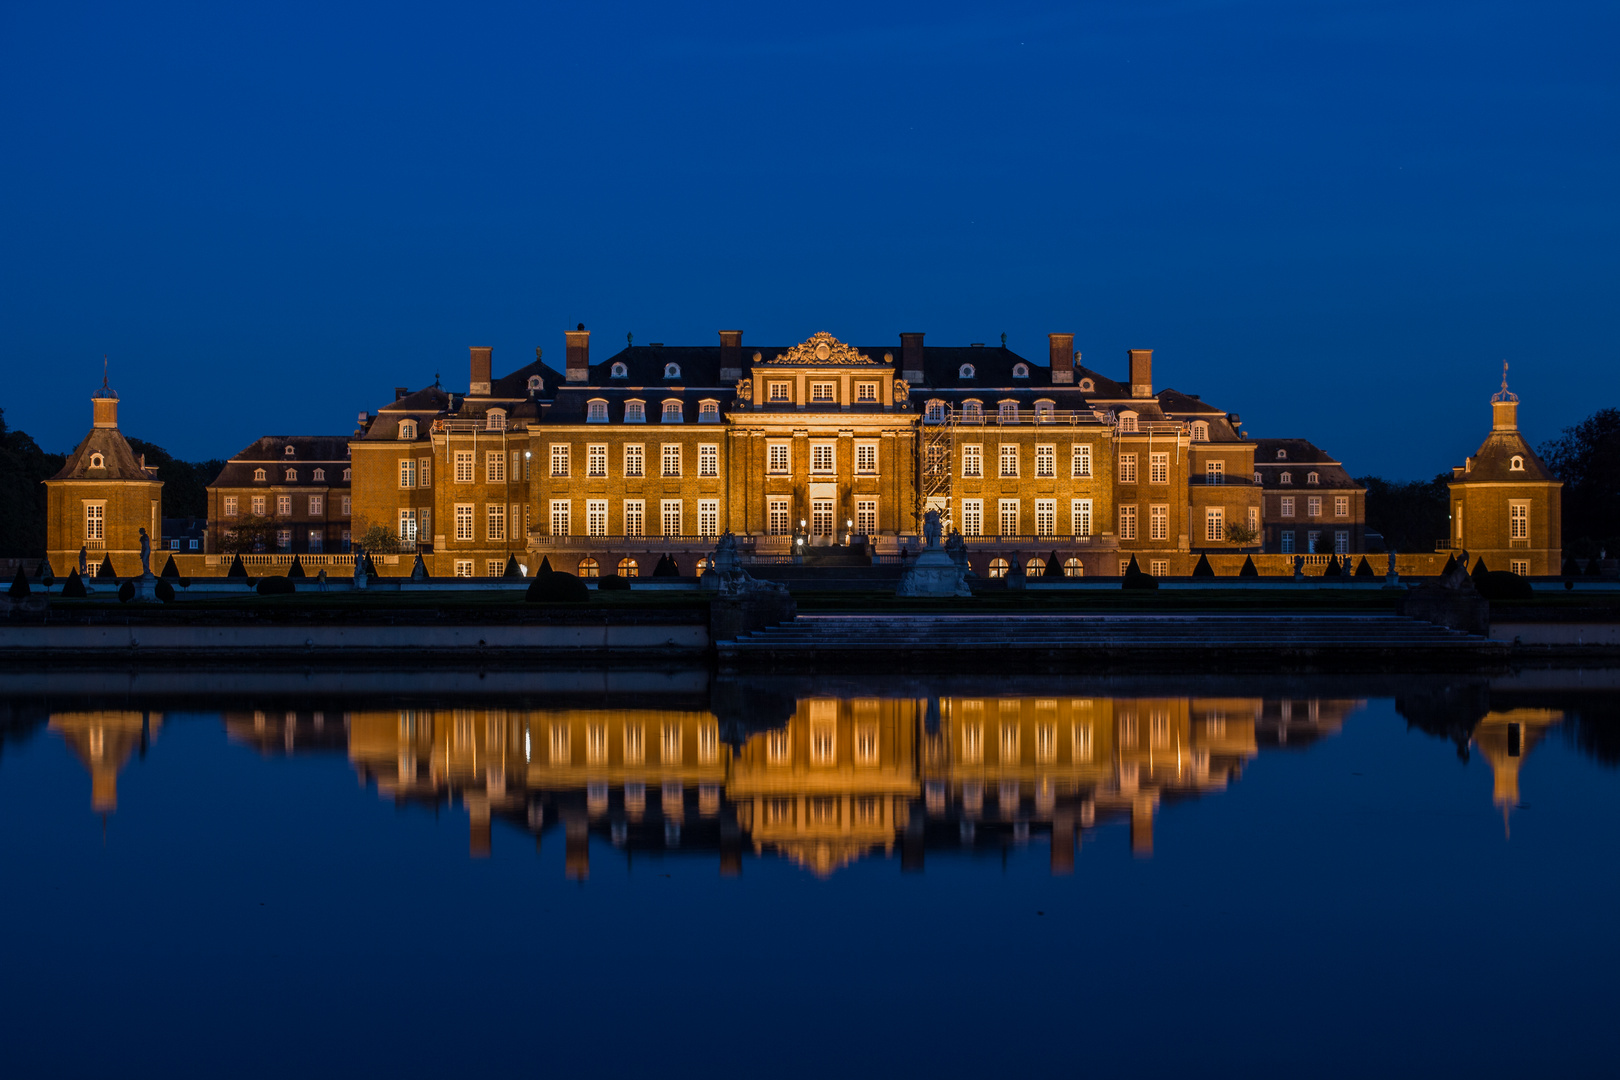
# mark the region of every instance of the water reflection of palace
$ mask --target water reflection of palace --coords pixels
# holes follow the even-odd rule
[[[127,711],[84,711],[51,713],[49,729],[61,736],[90,773],[92,808],[98,813],[106,814],[117,810],[117,776],[137,751],[143,755],[162,723],[162,713]]]

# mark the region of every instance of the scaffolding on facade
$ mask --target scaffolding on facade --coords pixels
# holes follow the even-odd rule
[[[952,483],[957,421],[957,410],[946,405],[940,412],[925,414],[922,429],[922,452],[919,456],[919,470],[917,526],[920,532],[926,513],[931,509],[939,512],[942,533],[948,534],[953,527],[952,502]]]

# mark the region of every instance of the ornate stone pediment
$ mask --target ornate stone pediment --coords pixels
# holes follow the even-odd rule
[[[818,332],[805,341],[776,356],[772,364],[818,365],[869,365],[875,363],[870,357],[860,353],[852,347],[839,341],[828,332]]]

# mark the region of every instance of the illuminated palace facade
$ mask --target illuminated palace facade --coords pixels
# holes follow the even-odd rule
[[[1003,345],[926,346],[922,333],[901,334],[894,346],[851,346],[823,332],[792,346],[747,347],[741,331],[721,331],[714,346],[629,345],[604,361],[592,362],[588,330],[567,332],[564,369],[559,372],[539,358],[502,378],[493,378],[491,349],[472,349],[468,392],[398,388],[393,402],[364,415],[351,442],[353,537],[381,527],[421,555],[433,575],[487,576],[514,559],[530,571],[541,562],[586,575],[645,572],[648,556],[673,555],[686,574],[727,530],[756,556],[858,542],[880,556],[915,544],[925,512],[938,509],[948,531],[961,532],[977,573],[994,577],[1013,558],[1043,563],[1055,553],[1068,575],[1118,575],[1133,555],[1151,573],[1187,574],[1202,553],[1359,551],[1362,537],[1362,493],[1337,470],[1332,494],[1317,498],[1308,478],[1328,470],[1298,469],[1297,518],[1267,530],[1265,489],[1276,485],[1256,470],[1255,447],[1236,415],[1180,391],[1154,388],[1151,350],[1131,350],[1121,381],[1083,366],[1070,334],[1051,334],[1047,363],[1032,363]]]

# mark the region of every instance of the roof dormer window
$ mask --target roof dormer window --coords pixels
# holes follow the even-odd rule
[[[89,467],[99,469],[105,467],[105,460],[103,455],[99,453],[94,453],[90,455],[89,463]]]
[[[624,422],[629,423],[645,423],[645,403],[640,400],[630,400],[625,403]]]
[[[536,393],[542,391],[544,387],[543,380],[539,375],[533,375],[529,377],[527,384],[531,393]]]
[[[1138,420],[1138,414],[1133,412],[1122,412],[1118,418],[1118,427],[1120,432],[1129,433],[1135,433],[1139,431]]]
[[[1278,449],[1276,452],[1276,460],[1280,461],[1287,460],[1287,453],[1285,449]]]
[[[343,470],[343,480],[347,482],[351,480],[351,475],[352,471],[350,467]]]
[[[316,468],[313,472],[313,480],[318,481],[325,481],[325,470],[322,468]]]
[[[1291,473],[1286,471],[1285,471],[1280,474],[1279,483],[1286,485],[1291,484],[1292,480]]]
[[[1042,399],[1035,402],[1035,413],[1037,421],[1044,421],[1049,422],[1054,418],[1055,412],[1055,402],[1049,399]]]
[[[975,377],[975,367],[971,364],[962,364],[959,369],[959,378],[964,379],[971,379]]]
[[[486,430],[495,431],[505,430],[506,424],[506,414],[504,410],[496,409],[490,409],[486,415],[485,422]]]
[[[1209,427],[1207,423],[1202,421],[1196,421],[1191,426],[1191,440],[1194,442],[1209,442]]]
[[[587,404],[587,423],[608,423],[608,402],[604,399],[592,399]]]
[[[296,482],[297,478],[297,470],[294,468],[289,468],[285,470],[285,481],[290,482]]]
[[[664,379],[677,379],[681,377],[681,370],[679,365],[675,363],[667,363],[664,368]]]
[[[1093,380],[1089,378],[1082,378],[1079,382],[1078,386],[1081,391],[1086,392],[1091,392],[1095,390],[1095,384]]]
[[[1017,423],[1019,418],[1019,409],[1017,401],[1005,400],[998,403],[998,417],[1001,422],[1008,423]]]
[[[615,379],[626,379],[628,376],[628,370],[627,365],[621,362],[616,362],[611,366],[610,373],[611,377]]]
[[[1263,480],[1261,472],[1253,472],[1253,483],[1256,485],[1261,485]]]
[[[257,468],[254,472],[254,477],[255,481],[265,481],[267,478],[267,474],[265,468]]]
[[[1311,485],[1315,485],[1319,483],[1320,478],[1318,473],[1314,471],[1307,473],[1307,483]]]
[[[968,399],[963,402],[962,411],[964,419],[976,421],[982,418],[982,402],[976,399]]]
[[[295,455],[295,446],[288,444],[284,449],[284,456],[291,457]]]
[[[399,425],[399,438],[403,440],[413,440],[417,438],[417,425],[415,420],[402,420]]]
[[[681,423],[683,419],[683,403],[678,399],[666,399],[662,405],[662,423]]]
[[[1510,459],[1510,471],[1524,471],[1524,457],[1516,455]]]
[[[942,422],[945,418],[945,402],[938,399],[931,399],[925,403],[924,422],[935,423]]]
[[[705,399],[700,402],[699,423],[718,423],[720,419],[719,402],[713,399]]]
[[[1012,372],[1012,377],[1021,379],[1029,377],[1029,368],[1027,364],[1019,363],[1014,365]]]

